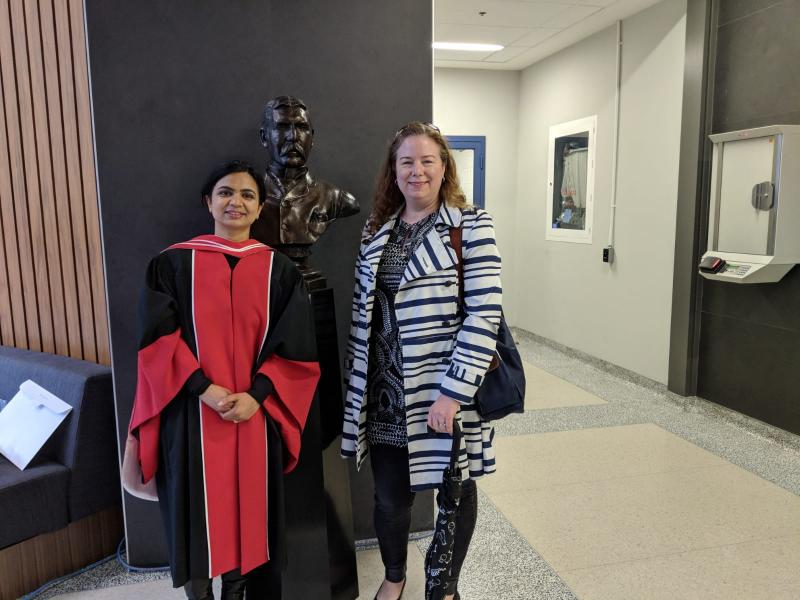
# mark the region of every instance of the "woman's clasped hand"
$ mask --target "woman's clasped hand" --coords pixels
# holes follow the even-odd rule
[[[211,384],[206,391],[200,395],[200,399],[208,406],[217,412],[222,419],[236,423],[249,420],[258,410],[260,406],[258,402],[249,394],[245,392],[239,393],[233,393],[229,390],[219,385]]]

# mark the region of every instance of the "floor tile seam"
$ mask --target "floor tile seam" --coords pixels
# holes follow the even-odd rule
[[[724,424],[743,431],[752,436],[784,450],[800,453],[800,436],[796,435],[713,402],[697,396],[684,397],[669,391],[664,397],[665,401],[679,409],[686,411],[686,407],[696,408],[706,417],[721,420]]]
[[[498,493],[502,494],[520,493],[546,490],[561,487],[566,487],[589,484],[606,483],[606,482],[639,479],[656,475],[661,475],[671,473],[688,472],[700,470],[722,469],[739,466],[732,463],[727,464],[690,467],[659,471],[649,473],[620,476],[589,480],[564,483],[558,483],[543,487],[528,487]],[[479,485],[481,490],[487,495],[490,493]],[[774,485],[771,481],[763,480]],[[758,476],[756,473],[751,474]]]
[[[566,569],[562,569],[557,573],[576,573],[581,571],[585,571],[628,564],[641,563],[658,559],[671,557],[717,549],[740,546],[757,542],[761,542],[781,540],[787,540],[793,538],[800,538],[800,534],[791,534],[793,535],[759,537],[732,543],[701,546],[684,550],[660,554],[628,560],[601,563],[591,566]]]
[[[540,430],[527,432],[523,431],[505,432],[500,432],[496,433],[496,437],[502,440],[509,440],[509,443],[522,443],[514,438],[551,435],[552,434],[563,434],[584,432],[590,430],[608,430],[617,428],[638,426],[645,425],[652,425],[677,438],[682,442],[691,445],[695,449],[711,455],[715,458],[732,464],[736,464],[728,458],[720,455],[697,444],[694,440],[688,439],[682,435],[680,431],[673,431],[662,425],[653,421],[648,422],[626,423],[619,424],[593,425],[574,429],[558,430]],[[602,444],[603,448],[612,448],[621,444]],[[542,452],[537,452],[532,456],[542,456],[547,453]],[[601,444],[595,444],[596,447]]]
[[[575,592],[559,574],[559,572],[542,553],[538,551],[525,534],[523,534],[509,518],[491,499],[484,490],[478,488],[479,499],[479,503],[488,503],[492,508],[516,534],[519,539],[530,548],[531,552],[540,560],[575,598],[579,598]]]
[[[512,327],[516,332],[521,333],[521,337],[528,337],[530,341],[537,345],[542,346],[563,356],[578,362],[582,366],[586,367],[624,382],[631,383],[657,392],[668,389],[664,384],[620,366],[577,349],[559,343],[545,337],[517,327]]]
[[[499,430],[495,429],[495,435],[501,438],[512,437],[516,437],[522,435],[534,435],[552,433],[562,433],[583,431],[589,429],[605,429],[633,425],[653,424],[660,427],[649,415],[641,418],[634,418],[620,419],[619,422],[603,423],[588,423],[568,424],[568,428],[538,429],[533,429],[528,427],[516,429],[509,431],[505,429],[513,426],[504,426]],[[633,415],[635,417],[639,415]]]
[[[528,361],[531,364],[551,375],[558,377],[567,383],[580,389],[584,392],[596,397],[608,404],[634,404],[644,402],[654,402],[661,399],[667,390],[654,390],[636,383],[606,374],[613,380],[606,382],[607,387],[597,386],[595,381],[588,385],[584,384],[582,378],[576,377],[571,374],[563,376],[555,374],[544,365]],[[624,395],[620,390],[636,394],[642,393],[646,397],[657,393],[659,398],[638,397],[634,399],[619,398]],[[592,368],[586,365],[580,365],[581,368]],[[619,388],[609,391],[606,387]]]
[[[530,427],[521,427],[519,431],[501,433],[502,438],[519,435],[578,430],[597,427],[602,428],[632,424],[636,422],[651,422],[690,443],[703,449],[720,458],[738,466],[797,495],[797,491],[789,489],[776,480],[767,478],[760,472],[750,466],[735,459],[735,455],[723,453],[713,444],[715,437],[714,432],[696,431],[698,437],[692,438],[681,428],[675,427],[675,420],[648,413],[647,405],[671,409],[678,415],[686,415],[686,399],[680,396],[678,402],[670,398],[676,394],[670,392],[662,398],[665,402],[648,399],[643,400],[641,404],[630,402],[611,402],[603,407],[611,414],[623,404],[628,407],[638,404],[636,412],[646,414],[630,415],[623,422],[614,424],[602,423],[585,424],[571,429],[552,429],[531,431]],[[743,433],[753,438],[745,440],[747,444],[767,443],[775,452],[798,452],[800,441],[793,441],[788,432],[777,430],[767,424],[752,423],[750,418],[737,413],[733,416],[726,414],[729,410],[697,397],[690,397],[688,405],[699,410],[696,414],[714,421],[721,418],[722,422],[715,422],[713,426],[726,429],[718,432],[728,436],[739,436]],[[562,411],[561,415],[551,411],[549,416],[566,416],[572,409],[585,407],[564,407],[545,410],[554,411]],[[749,452],[761,455],[764,450],[760,448],[751,448]],[[584,415],[590,418],[600,418],[599,415]],[[741,445],[743,438],[737,437],[736,442]]]
[[[652,423],[685,440],[718,456],[718,451],[709,449],[704,446],[700,446],[698,442],[706,443],[727,440],[729,436],[739,436],[743,433],[748,434],[748,430],[743,431],[734,424],[726,423],[714,423],[715,427],[720,428],[711,433],[701,430],[685,432],[675,426],[675,421],[656,416]],[[800,460],[800,453],[792,448],[787,448],[768,439],[754,434],[754,441],[738,437],[734,440],[739,448],[743,447],[748,454],[762,455],[764,448],[752,447],[760,442],[768,444],[773,447],[766,450],[777,453],[788,452],[796,455]],[[690,439],[686,436],[695,433],[696,439]],[[730,460],[726,455],[720,457]]]
[[[796,496],[800,496],[800,485],[792,489],[789,483],[776,478],[769,477],[765,472],[761,472],[758,468],[764,462],[757,460],[758,464],[750,464],[740,459],[741,454],[734,453],[724,448],[716,448],[712,442],[719,440],[703,432],[697,432],[697,438],[692,440],[686,432],[677,429],[672,421],[660,423],[656,421],[655,424],[691,444],[737,467]],[[744,454],[748,458],[762,455],[762,449],[746,448]],[[774,460],[771,456],[770,460]]]
[[[585,405],[565,407],[556,407],[525,412],[523,417],[514,421],[522,424],[530,421],[545,422],[556,419],[569,420],[602,419],[611,416],[634,416],[642,418],[647,418],[652,414],[652,410],[648,410],[612,403]]]
[[[633,385],[647,392],[659,394],[659,398],[647,398],[642,401],[662,405],[657,401],[665,401],[679,409],[684,409],[688,405],[699,410],[706,416],[721,418],[727,423],[761,439],[771,442],[782,448],[800,451],[800,436],[791,433],[697,396],[681,396],[669,390],[665,385],[577,350],[561,345],[549,339],[518,328],[514,328],[531,338],[532,343],[567,356],[574,356],[580,366],[606,374],[615,379],[615,384],[624,386]],[[569,378],[558,376],[566,381],[613,404],[631,404],[634,402],[612,400],[577,384]],[[548,373],[554,374],[546,367],[529,359],[530,363]],[[608,369],[598,368],[596,362],[607,365]]]
[[[529,360],[527,362],[551,375],[580,390],[607,402],[621,403],[622,401],[613,399],[609,400],[609,395],[606,390],[601,388],[596,381],[585,382],[584,378],[574,376],[575,368],[569,372],[561,373],[556,372],[547,366]],[[605,376],[612,377],[613,379],[604,383],[610,386],[615,386],[628,385],[640,387],[635,383],[626,381],[609,375],[601,371],[597,371]],[[590,365],[577,364],[577,368],[587,370],[591,369],[595,370]],[[583,373],[591,377],[592,373]]]
[[[597,383],[593,376],[599,375],[604,378],[611,378],[606,382],[615,385],[639,385],[636,383],[616,376],[601,369],[596,368],[590,364],[583,363],[578,358],[571,358],[572,368],[567,368],[562,365],[554,369],[552,365],[545,365],[535,359],[529,359],[523,358],[523,361],[537,368],[553,378],[577,388],[594,396],[598,396],[592,387],[587,387],[586,383]],[[577,377],[572,374],[578,371],[585,377]],[[554,385],[561,385],[558,381]],[[586,377],[591,380],[586,382]]]

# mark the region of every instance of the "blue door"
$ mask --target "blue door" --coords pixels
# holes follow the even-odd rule
[[[445,136],[451,148],[462,187],[469,202],[481,208],[485,208],[485,136]]]

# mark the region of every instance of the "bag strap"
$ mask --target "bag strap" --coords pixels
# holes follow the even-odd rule
[[[462,254],[462,228],[460,227],[451,227],[449,230],[451,244],[456,254],[457,259],[456,266],[458,277],[458,289],[459,307],[464,307],[464,280]]]
[[[464,290],[464,279],[462,253],[462,227],[449,227],[451,244],[456,254],[457,260],[456,267],[458,275],[458,284],[459,288],[458,292],[459,306],[460,310],[465,311]],[[496,350],[486,372],[494,371],[499,365],[499,358]]]

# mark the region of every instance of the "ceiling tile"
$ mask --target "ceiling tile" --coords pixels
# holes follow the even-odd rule
[[[470,25],[495,26],[517,26],[521,24],[531,27],[539,26],[566,10],[567,6],[548,2],[544,3],[534,2],[491,0],[436,0],[434,15],[436,22]],[[479,15],[480,10],[487,13],[483,16]]]
[[[502,50],[495,52],[485,59],[484,62],[497,63],[504,63],[518,56],[530,48],[524,47],[508,46]]]
[[[493,52],[455,51],[457,50],[442,50],[436,49],[434,52],[434,60],[454,60],[477,61],[482,61],[493,54]]]
[[[562,31],[562,29],[556,29],[534,28],[525,36],[516,40],[513,44],[514,46],[529,47],[535,46],[545,40]]]
[[[441,58],[439,50],[435,54],[435,66],[440,67],[508,70],[524,68],[607,27],[612,27],[617,20],[625,19],[655,4],[662,0],[434,0],[436,39],[441,39],[439,32],[447,31],[447,37],[458,35],[459,28],[464,28],[464,35],[475,36],[471,41],[489,41],[480,38],[494,30],[503,36],[498,43],[508,46],[503,54],[459,53],[451,58]],[[509,42],[510,38],[527,29],[523,35]],[[524,49],[512,58],[513,49]],[[487,11],[484,17],[477,15],[480,10]]]
[[[579,6],[575,5],[568,8],[545,23],[545,27],[552,27],[565,29],[601,10],[601,7],[593,6]]]
[[[499,27],[464,25],[460,25],[448,23],[436,23],[434,30],[434,40],[445,42],[490,43],[505,45],[510,45],[531,32],[531,28],[521,27]]]

